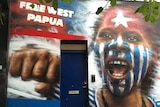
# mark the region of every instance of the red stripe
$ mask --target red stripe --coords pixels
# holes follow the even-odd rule
[[[17,34],[23,36],[25,35],[30,36],[37,36],[44,37],[55,38],[63,40],[86,40],[86,37],[84,36],[79,36],[66,34],[54,33],[45,31],[41,31],[28,29],[15,29],[17,30],[13,29],[11,31],[10,29],[10,34]]]

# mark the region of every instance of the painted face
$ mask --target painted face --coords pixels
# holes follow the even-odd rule
[[[100,57],[101,61],[101,64],[103,64],[104,68],[103,74],[104,82],[106,86],[114,95],[123,96],[129,93],[133,88],[135,86],[139,85],[147,72],[147,71],[149,64],[151,53],[148,42],[146,38],[146,34],[144,30],[140,29],[141,25],[142,24],[138,21],[137,17],[125,13],[126,11],[123,13],[123,9],[119,8],[120,11],[115,11],[117,12],[111,13],[114,15],[110,15],[110,18],[104,18],[103,20],[104,23],[100,23],[100,28],[96,37],[96,43],[94,48],[96,53]]]

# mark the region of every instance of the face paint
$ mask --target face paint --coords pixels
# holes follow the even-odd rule
[[[121,38],[117,38],[117,39],[110,41],[112,42],[107,42],[103,45],[99,45],[96,43],[94,47],[95,54],[100,58],[101,67],[102,71],[102,77],[106,87],[115,95],[119,96],[123,96],[129,93],[134,86],[140,84],[140,83],[145,76],[149,64],[150,56],[151,54],[149,49],[142,46],[143,45],[134,46],[133,44],[129,44]],[[103,70],[103,65],[105,68],[104,72]]]
[[[98,31],[96,35],[96,42],[94,46],[94,51],[98,60],[97,61],[100,66],[101,70],[102,78],[105,86],[115,95],[119,96],[123,96],[129,93],[135,86],[139,85],[145,76],[147,72],[150,60],[151,51],[149,49],[149,45],[147,41],[147,35],[151,35],[151,31],[153,31],[153,30],[152,26],[148,23],[144,22],[143,18],[141,14],[135,14],[135,8],[133,7],[129,7],[125,8],[124,6],[115,6],[115,7],[107,9],[108,10],[104,11],[103,16],[100,20],[101,20],[98,25]]]

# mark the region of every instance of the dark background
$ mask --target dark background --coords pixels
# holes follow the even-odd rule
[[[2,69],[0,69],[0,105],[1,107],[5,107],[6,105],[6,91],[7,87],[6,89],[7,77],[7,71],[6,73],[7,69],[6,63],[7,61],[7,51],[8,41],[7,43],[8,39],[7,41],[8,37],[8,21],[9,23],[8,18],[9,20],[8,13],[9,11],[8,4],[7,0],[0,0],[0,13],[4,13],[4,15],[2,19],[1,21],[0,19],[0,66],[2,66]]]
[[[0,21],[0,50],[6,50],[7,48],[7,44],[6,44],[8,36],[8,10],[9,12],[7,0],[0,0],[0,6],[1,4],[0,8],[0,12],[3,12],[5,15],[2,20],[2,24]]]

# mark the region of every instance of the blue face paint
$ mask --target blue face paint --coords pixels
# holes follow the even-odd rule
[[[113,94],[119,96],[123,96],[129,93],[135,85],[139,84],[145,76],[145,75],[147,72],[148,67],[151,54],[151,51],[147,48],[143,47],[142,45],[134,46],[132,44],[132,50],[131,47],[127,42],[122,40],[120,45],[118,40],[112,40],[112,42],[107,42],[104,47],[104,64],[106,65],[101,65],[106,67],[106,69],[103,75],[105,77],[103,77],[105,85]],[[101,59],[99,51],[100,46],[96,43],[94,47],[94,51],[96,55],[97,56]],[[124,78],[121,78],[122,77]]]

